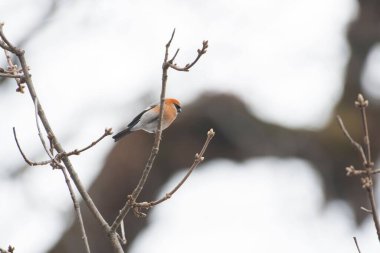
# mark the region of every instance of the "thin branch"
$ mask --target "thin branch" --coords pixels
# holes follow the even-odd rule
[[[24,76],[20,74],[15,75],[15,74],[6,73],[0,72],[0,77],[13,78],[23,78]]]
[[[72,151],[65,154],[67,156],[75,155],[79,155],[80,153],[85,151],[96,145],[99,142],[107,136],[112,135],[112,128],[106,128],[104,133],[103,134],[103,135],[93,142],[84,148],[77,150],[79,149],[76,149]]]
[[[39,137],[44,148],[49,157],[53,160],[52,167],[56,167],[56,166],[60,168],[64,176],[66,184],[67,184],[74,206],[74,208],[78,218],[81,230],[82,238],[84,242],[86,251],[88,253],[90,253],[90,250],[88,241],[85,229],[81,212],[80,207],[75,195],[74,190],[67,174],[66,168],[62,165],[60,163],[57,159],[53,157],[53,155],[50,151],[45,142],[39,125],[38,112],[38,99],[36,96],[35,101],[35,111],[36,123]]]
[[[1,40],[5,43],[7,48],[5,50],[9,51],[15,54],[21,53],[20,52],[20,50],[13,46],[13,44],[8,40],[4,34],[3,30],[4,24],[5,23],[0,23],[0,36]]]
[[[363,163],[365,167],[365,170],[357,170],[352,166],[346,168],[347,174],[348,176],[353,175],[361,175],[361,180],[362,186],[367,192],[371,207],[370,211],[374,222],[379,242],[380,240],[380,223],[378,217],[377,206],[375,200],[374,192],[373,187],[373,180],[372,175],[378,172],[374,168],[374,164],[371,159],[371,155],[370,142],[367,119],[366,113],[366,109],[369,104],[367,99],[366,101],[361,94],[358,94],[357,100],[355,101],[355,105],[360,109],[362,121],[362,125],[364,130],[364,141],[366,148],[367,153],[365,154],[362,146],[352,139],[352,138],[346,129],[341,118],[337,116],[340,126],[342,130],[346,136],[350,141],[358,150],[362,158]],[[364,209],[367,213],[369,211]]]
[[[149,175],[149,174],[159,150],[159,146],[161,141],[163,112],[164,102],[166,90],[167,79],[168,75],[167,72],[169,67],[168,62],[169,48],[175,34],[175,30],[174,28],[170,39],[166,45],[164,60],[162,67],[163,70],[162,75],[162,83],[160,101],[160,108],[158,126],[157,130],[155,134],[155,141],[148,159],[139,182],[134,190],[131,195],[134,200],[138,197],[144,186]],[[128,213],[132,207],[129,204],[129,200],[127,200],[123,207],[119,212],[119,215],[115,219],[111,226],[111,232],[115,232],[119,226],[121,222]]]
[[[172,62],[178,54],[179,50],[178,48],[176,52],[173,57],[169,61],[169,50],[170,46],[175,34],[175,30],[174,28],[170,39],[165,46],[165,50],[164,59],[162,66],[162,83],[160,101],[160,107],[158,127],[155,136],[155,141],[141,177],[138,184],[132,193],[128,198],[122,209],[121,208],[119,215],[115,219],[111,226],[111,231],[115,232],[122,220],[128,213],[131,208],[130,202],[132,197],[133,202],[137,199],[145,184],[153,165],[155,159],[158,153],[161,140],[162,132],[162,122],[163,116],[164,102],[166,91],[166,87],[168,76],[168,70],[174,66]],[[208,45],[207,41],[204,40],[202,50],[198,50],[198,56],[191,64],[187,64],[184,68],[190,69],[199,59],[206,51]]]
[[[361,208],[360,206],[360,209],[370,214],[372,214],[372,210],[366,208],[362,206]]]
[[[351,137],[344,124],[343,121],[339,115],[338,114],[337,119],[341,129],[345,135],[349,140],[351,143],[358,151],[361,156],[362,160],[363,160],[364,164],[367,164],[367,159],[362,146]]]
[[[361,251],[358,244],[357,239],[356,237],[353,237],[356,247],[358,251],[358,253],[361,253]]]
[[[167,62],[170,64],[172,64],[177,56],[180,50],[179,48],[178,48],[175,53],[173,57]]]
[[[69,158],[64,156],[62,157],[62,161],[65,165],[74,183],[81,195],[86,204],[94,216],[104,229],[108,232],[108,224],[98,210],[79,178]],[[53,140],[55,144],[55,148],[59,154],[65,152],[59,141],[57,139],[51,127],[40,102],[37,105],[38,110],[38,114],[45,129],[47,133],[51,135]],[[29,74],[29,71],[26,62],[24,54],[18,55],[25,77],[26,83],[33,102],[34,102],[37,97],[33,82]]]
[[[64,176],[65,180],[66,183],[70,193],[71,198],[73,202],[74,208],[77,215],[80,226],[82,236],[82,240],[84,241],[86,252],[89,253],[91,252],[90,249],[87,236],[86,233],[82,216],[80,208],[80,206],[74,192],[74,190],[71,184],[71,182],[68,175],[65,167],[64,166],[61,170]]]
[[[28,165],[33,166],[40,166],[49,164],[53,161],[51,159],[49,160],[38,162],[34,162],[27,158],[25,154],[22,150],[18,140],[17,137],[15,127],[13,127],[13,132],[15,141],[20,152],[24,160]]]
[[[366,114],[366,108],[369,104],[367,99],[366,101],[362,95],[363,94],[358,94],[358,97],[356,101],[355,100],[355,105],[360,108],[361,115],[362,117],[362,121],[364,132],[364,142],[366,145],[367,157],[367,161],[368,159],[366,166],[368,166],[372,165],[371,154],[370,141],[368,127],[367,119]]]
[[[34,102],[35,106],[35,114],[36,124],[38,131],[38,135],[43,146],[45,150],[45,151],[51,159],[53,163],[52,162],[52,166],[53,168],[57,166],[61,168],[62,170],[63,166],[60,163],[56,158],[55,159],[52,153],[51,154],[46,144],[42,134],[39,123],[38,112],[38,107],[39,101],[38,103],[38,98],[36,97]]]
[[[125,231],[124,220],[122,220],[121,223],[120,227],[121,231],[121,237],[118,239],[120,239],[122,244],[125,245],[127,244],[127,240],[125,235]]]
[[[4,49],[5,57],[6,55],[7,62],[9,66],[9,70],[13,75],[17,75],[19,71],[18,70],[17,65],[13,64],[12,58],[9,53],[10,50],[8,50]],[[14,78],[16,82],[18,87],[16,90],[17,92],[24,93],[24,89],[26,87],[23,85],[25,78],[23,74],[22,78]]]
[[[173,62],[168,62],[170,63],[170,67],[178,71],[183,71],[188,72],[198,61],[201,57],[201,56],[207,52],[208,45],[208,41],[206,39],[202,44],[202,48],[197,50],[197,56],[192,63],[188,64],[187,64],[183,67],[178,67],[177,64],[173,64]],[[178,49],[177,52],[178,54]]]
[[[12,50],[9,46],[8,47],[4,41],[0,40],[0,47],[5,50],[10,51]]]
[[[133,203],[132,202],[133,207],[148,209],[161,203],[171,198],[172,195],[176,193],[176,192],[186,181],[197,166],[203,161],[204,161],[204,156],[203,156],[210,142],[215,135],[215,132],[211,129],[210,129],[207,134],[207,138],[199,154],[197,153],[195,156],[193,164],[191,166],[186,174],[182,179],[171,191],[167,193],[161,198],[157,200],[149,202]],[[135,210],[137,214],[144,216],[144,214],[139,210]]]
[[[108,224],[103,217],[99,211],[79,178],[70,160],[67,156],[63,156],[62,160],[72,180],[90,211],[98,222],[103,228],[105,232],[108,236],[110,240],[114,253],[123,253],[123,250],[117,238],[116,233],[111,233],[110,228]],[[14,47],[14,51],[8,50],[15,53],[21,65],[23,74],[25,78],[25,82],[28,87],[28,90],[32,100],[37,106],[38,115],[46,131],[51,138],[52,142],[54,143],[54,147],[58,154],[65,153],[65,151],[55,135],[46,116],[41,103],[36,103],[38,98],[34,86],[25,57],[25,52]],[[2,29],[2,25],[0,25],[0,36],[4,42],[8,42],[3,33]]]
[[[380,242],[380,224],[378,218],[377,206],[376,205],[374,193],[373,188],[373,184],[371,184],[371,186],[366,188],[366,189],[368,193],[369,198],[372,210],[371,208],[372,217],[375,225],[377,235]]]

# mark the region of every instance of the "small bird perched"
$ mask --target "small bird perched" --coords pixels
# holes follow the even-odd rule
[[[128,124],[127,128],[118,133],[112,137],[115,141],[117,141],[126,135],[134,131],[140,130],[140,129],[150,133],[155,133],[158,127],[160,108],[160,104],[156,104],[147,108],[139,114]],[[176,118],[178,114],[182,111],[180,103],[177,99],[172,98],[168,98],[164,100],[164,104],[162,124],[162,130],[166,129]]]

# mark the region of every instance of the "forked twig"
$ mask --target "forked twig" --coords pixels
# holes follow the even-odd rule
[[[174,59],[177,54],[179,50],[178,48],[177,51],[175,55],[172,60],[169,61],[170,67],[178,71],[182,71],[187,72],[196,64],[201,57],[201,56],[207,52],[208,45],[208,41],[206,40],[202,42],[202,48],[197,50],[198,55],[197,56],[192,63],[187,64],[183,67],[179,67],[177,64],[173,63]]]

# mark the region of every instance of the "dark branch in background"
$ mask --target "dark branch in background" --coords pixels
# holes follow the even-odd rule
[[[366,146],[366,155],[363,148],[363,147],[351,137],[344,125],[342,120],[338,115],[338,122],[342,130],[345,135],[349,140],[353,146],[357,149],[362,159],[363,164],[364,168],[357,170],[352,166],[346,167],[346,171],[348,176],[358,175],[362,177],[361,178],[362,187],[367,191],[369,200],[371,205],[371,210],[366,209],[364,210],[372,215],[373,220],[377,233],[378,239],[380,242],[380,225],[378,217],[373,187],[373,174],[380,172],[374,169],[374,164],[371,160],[371,154],[370,141],[366,113],[366,109],[369,104],[367,99],[366,101],[360,93],[356,99],[355,104],[359,109],[361,114],[362,124],[364,132],[364,143]]]
[[[161,140],[162,130],[162,125],[164,101],[166,92],[166,87],[168,76],[168,68],[175,66],[173,63],[179,51],[178,49],[173,57],[169,61],[169,50],[170,46],[175,34],[175,28],[172,33],[171,38],[165,46],[165,52],[164,59],[162,67],[162,83],[160,101],[160,109],[158,127],[157,131],[156,131],[154,144],[149,157],[138,184],[132,193],[121,210],[119,214],[115,219],[111,227],[111,231],[116,231],[124,217],[127,215],[131,208],[131,199],[134,203],[138,197],[144,186],[151,170],[155,159],[158,153]],[[205,52],[208,45],[207,41],[204,41],[202,50],[198,50],[198,55],[192,63],[185,66],[188,70],[184,70],[187,71],[193,66]],[[180,71],[180,69],[173,68]]]
[[[215,132],[211,129],[210,129],[207,134],[207,138],[200,153],[195,155],[195,158],[193,163],[186,174],[182,179],[171,191],[167,193],[161,198],[157,200],[149,202],[142,202],[138,203],[134,202],[134,201],[131,195],[129,198],[130,204],[133,209],[134,213],[137,217],[145,217],[146,215],[141,210],[141,209],[145,209],[147,210],[171,198],[174,193],[182,186],[191,174],[196,167],[204,160],[204,156],[203,156],[210,142],[215,135]]]

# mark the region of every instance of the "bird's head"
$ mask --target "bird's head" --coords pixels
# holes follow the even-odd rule
[[[177,99],[171,98],[167,98],[166,100],[165,98],[165,103],[169,105],[174,105],[177,111],[177,113],[181,113],[182,111],[181,104]]]

